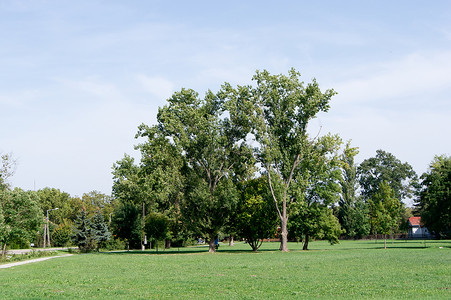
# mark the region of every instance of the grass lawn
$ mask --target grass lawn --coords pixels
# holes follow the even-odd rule
[[[387,241],[388,249],[383,250],[383,241],[343,241],[338,245],[331,246],[319,240],[310,244],[311,251],[301,251],[302,244],[289,243],[290,253],[277,252],[279,243],[265,243],[258,253],[250,252],[250,246],[240,243],[232,247],[221,245],[217,254],[208,254],[208,247],[175,248],[157,253],[153,250],[109,253],[83,254],[0,270],[0,299],[48,298],[149,299],[179,299],[212,297],[222,299],[253,299],[324,298],[328,299],[345,298],[412,298],[451,299],[451,241]]]

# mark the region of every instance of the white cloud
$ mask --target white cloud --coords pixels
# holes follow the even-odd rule
[[[138,81],[145,90],[150,93],[156,96],[161,100],[169,98],[173,93],[175,84],[165,78],[158,76],[154,76],[150,77],[139,73],[136,77]]]
[[[78,80],[60,79],[56,79],[56,81],[61,83],[65,86],[76,91],[87,93],[93,96],[96,96],[102,98],[120,98],[121,94],[115,85],[109,83],[101,82],[97,78],[87,77],[89,78]]]
[[[451,87],[451,78],[448,73],[451,68],[451,51],[445,51],[441,52],[415,53],[409,55],[397,61],[393,61],[376,65],[371,65],[361,69],[364,73],[358,72],[352,75],[354,77],[343,82],[334,85],[335,90],[339,92],[339,98],[341,102],[347,102],[363,104],[377,100],[383,105],[388,101],[395,99],[403,99],[421,94],[432,94],[439,90],[445,89]]]

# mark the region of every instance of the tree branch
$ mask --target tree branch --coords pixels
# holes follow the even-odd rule
[[[270,172],[270,165],[268,162],[267,166],[268,165],[267,169],[268,171],[268,179],[272,196],[275,203],[276,208],[280,219],[283,221],[283,217],[278,206],[277,199],[276,199],[272,185]]]

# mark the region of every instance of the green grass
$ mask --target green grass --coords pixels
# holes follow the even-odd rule
[[[219,299],[254,299],[323,298],[327,299],[346,298],[414,298],[451,299],[451,241],[387,241],[388,249],[384,250],[382,241],[343,241],[338,245],[331,246],[324,242],[314,242],[310,244],[311,251],[301,251],[301,244],[289,243],[290,253],[277,252],[279,243],[265,243],[258,253],[252,253],[248,245],[238,244],[232,248],[222,244],[217,254],[208,254],[206,246],[165,250],[156,254],[155,250],[112,253],[82,254],[0,270],[0,299],[86,298],[97,299],[180,299],[213,297]]]

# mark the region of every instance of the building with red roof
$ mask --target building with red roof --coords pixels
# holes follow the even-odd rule
[[[430,232],[428,230],[421,221],[421,217],[410,217],[408,221],[409,221],[409,225],[408,236],[410,238],[430,238],[431,236]]]

